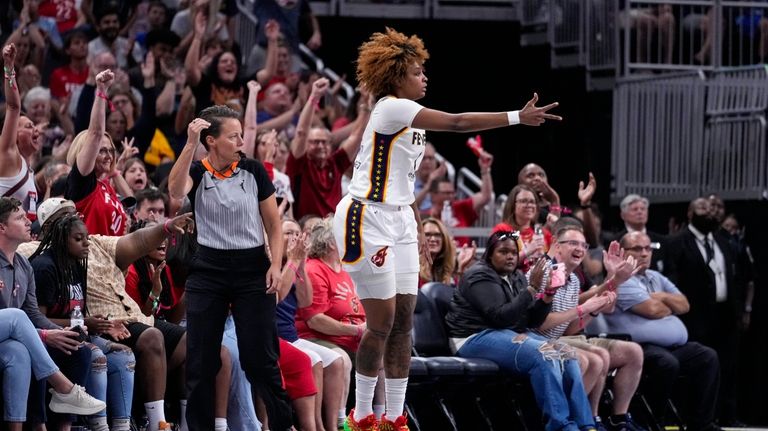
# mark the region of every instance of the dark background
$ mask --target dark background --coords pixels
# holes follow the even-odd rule
[[[505,111],[519,109],[537,92],[540,98],[539,105],[557,101],[561,106],[554,111],[565,118],[561,123],[548,123],[540,128],[516,126],[482,132],[484,147],[495,155],[493,174],[496,193],[506,193],[517,183],[517,171],[526,163],[535,162],[543,166],[564,203],[575,202],[578,181],[587,179],[588,172],[593,171],[598,178],[599,202],[608,202],[610,166],[610,92],[586,93],[583,69],[549,70],[549,46],[519,47],[519,25],[510,23],[490,22],[388,20],[329,17],[322,17],[323,45],[320,54],[328,66],[339,72],[346,72],[349,82],[353,81],[357,47],[375,31],[382,31],[387,25],[407,34],[417,34],[423,39],[431,57],[425,65],[428,82],[427,96],[418,102],[431,108],[452,112],[481,111]],[[435,144],[438,151],[459,167],[463,165],[477,172],[476,158],[465,145],[466,138],[475,134],[428,132],[428,140]]]
[[[596,175],[598,183],[596,200],[604,214],[604,225],[608,230],[623,227],[616,207],[610,207],[611,92],[586,92],[584,70],[580,68],[550,70],[550,46],[520,47],[520,28],[516,23],[494,22],[400,20],[332,17],[319,17],[324,43],[319,53],[329,67],[340,73],[346,72],[349,83],[354,81],[354,63],[359,45],[373,33],[389,26],[407,34],[417,34],[423,39],[431,57],[425,65],[429,84],[426,97],[418,102],[428,107],[449,112],[484,111],[507,111],[521,108],[536,90],[542,104],[558,101],[561,105],[555,112],[564,117],[562,123],[550,123],[538,128],[518,126],[482,132],[484,147],[495,155],[493,174],[496,194],[506,193],[517,183],[517,172],[528,162],[538,163],[547,171],[551,185],[559,192],[563,204],[574,204],[579,180],[586,180],[589,171]],[[750,331],[737,335],[742,337],[740,414],[746,422],[768,424],[768,399],[766,361],[768,338],[764,289],[768,275],[765,245],[768,240],[768,232],[762,225],[768,218],[768,202],[764,201],[726,202],[727,210],[736,213],[747,228],[747,237],[758,262],[758,282]],[[477,172],[475,157],[464,144],[470,134],[428,132],[428,140],[457,167],[466,166]],[[651,204],[649,229],[666,234],[670,217],[685,221],[687,204]]]

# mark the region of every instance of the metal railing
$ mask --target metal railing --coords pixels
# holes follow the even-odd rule
[[[314,14],[321,16],[337,15],[342,16],[386,18],[421,19],[481,20],[498,21],[514,21],[518,19],[517,5],[520,0],[405,0],[383,1],[359,0],[330,0],[324,1],[312,0],[310,4]]]
[[[585,2],[581,0],[549,0],[549,14],[548,37],[551,47],[551,64],[555,66],[574,66],[583,64],[584,58],[584,14]]]
[[[624,74],[629,74],[646,70],[674,70],[710,69],[719,65],[719,45],[715,39],[720,37],[720,31],[712,25],[721,10],[715,6],[716,0],[626,0],[623,10],[619,13],[620,35],[623,51]]]
[[[766,127],[765,111],[768,107],[768,71],[763,67],[745,67],[716,70],[705,75],[703,71],[650,78],[622,79],[614,91],[612,162],[613,185],[612,200],[616,204],[628,193],[638,193],[656,202],[683,202],[706,193],[717,193],[726,199],[755,199],[764,198],[768,189]]]
[[[465,167],[461,167],[458,172],[456,182],[457,197],[465,198],[471,196],[481,188],[482,183],[482,179],[469,169]],[[476,227],[492,227],[496,222],[494,202],[495,204],[495,193],[492,192],[491,199],[478,213],[478,218],[475,224]]]
[[[550,0],[549,26],[550,40],[553,48],[580,48],[582,45],[582,40],[584,28],[583,23],[583,11],[585,4],[583,0]]]
[[[543,25],[548,23],[550,10],[549,5],[547,0],[520,0],[519,10],[519,21],[522,26],[528,26]]]
[[[580,63],[586,66],[589,73],[600,71],[607,73],[615,70],[618,77],[659,71],[718,70],[724,67],[738,67],[763,63],[768,57],[768,2],[741,0],[521,0],[518,14],[522,26],[537,29],[546,24],[548,40],[552,47],[552,64],[556,66],[572,64],[562,62],[563,48],[577,49]]]
[[[586,0],[584,6],[584,23],[585,27],[584,34],[584,52],[587,71],[602,70],[611,70],[616,68],[617,50],[616,35],[618,27],[616,20],[618,12],[618,0]]]
[[[701,181],[701,188],[703,193],[715,192],[724,199],[754,199],[762,197],[767,185],[766,178],[766,120],[764,114],[753,114],[748,116],[726,117],[717,117],[710,120],[707,124],[702,155],[703,165]]]
[[[762,1],[692,0],[626,0],[619,19],[622,30],[618,38],[623,47],[624,75],[644,70],[687,70],[696,69],[715,70],[723,66],[742,66],[763,63],[768,56],[768,3]]]
[[[711,73],[707,85],[708,89],[706,111],[707,115],[749,114],[763,112],[768,108],[768,69],[765,64],[759,66],[721,69]]]
[[[686,201],[698,195],[701,175],[702,146],[704,125],[705,76],[700,72],[687,72],[651,78],[632,78],[619,81],[614,91],[612,159],[613,186],[612,201],[617,204],[628,193],[636,193],[647,197],[655,202],[669,202]]]

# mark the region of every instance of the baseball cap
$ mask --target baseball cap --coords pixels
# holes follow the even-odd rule
[[[37,211],[37,216],[41,226],[54,214],[61,209],[70,207],[75,209],[75,205],[73,201],[57,197],[46,199],[43,203],[38,206]]]

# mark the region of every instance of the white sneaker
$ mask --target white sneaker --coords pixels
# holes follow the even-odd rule
[[[80,415],[93,415],[107,408],[105,402],[98,400],[86,393],[84,387],[75,384],[69,394],[63,394],[56,392],[53,388],[48,391],[53,395],[49,405],[52,411],[58,413],[64,413]]]

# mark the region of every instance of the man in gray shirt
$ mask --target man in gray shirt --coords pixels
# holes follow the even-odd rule
[[[84,387],[91,367],[91,349],[77,339],[79,333],[59,327],[42,314],[38,306],[35,289],[34,272],[28,260],[16,251],[20,244],[30,240],[30,224],[23,211],[19,209],[19,200],[2,197],[0,201],[0,309],[11,308],[19,308],[23,310],[37,329],[41,329],[41,337],[51,358],[67,377],[77,385]],[[29,392],[29,400],[28,421],[33,424],[46,424],[45,398],[46,380],[42,379],[33,383]],[[62,420],[68,421],[69,417]]]
[[[719,365],[717,353],[713,349],[696,342],[688,342],[688,335],[685,325],[677,316],[688,312],[690,307],[687,299],[670,280],[658,272],[650,269],[652,253],[651,241],[647,234],[637,231],[625,234],[620,241],[623,249],[637,260],[640,272],[619,286],[615,310],[612,314],[604,313],[610,333],[627,333],[643,347],[645,380],[642,390],[648,395],[651,406],[657,417],[663,418],[667,401],[675,387],[679,375],[688,375],[688,393],[693,407],[686,421],[690,430],[720,430],[713,422],[719,383]]]

